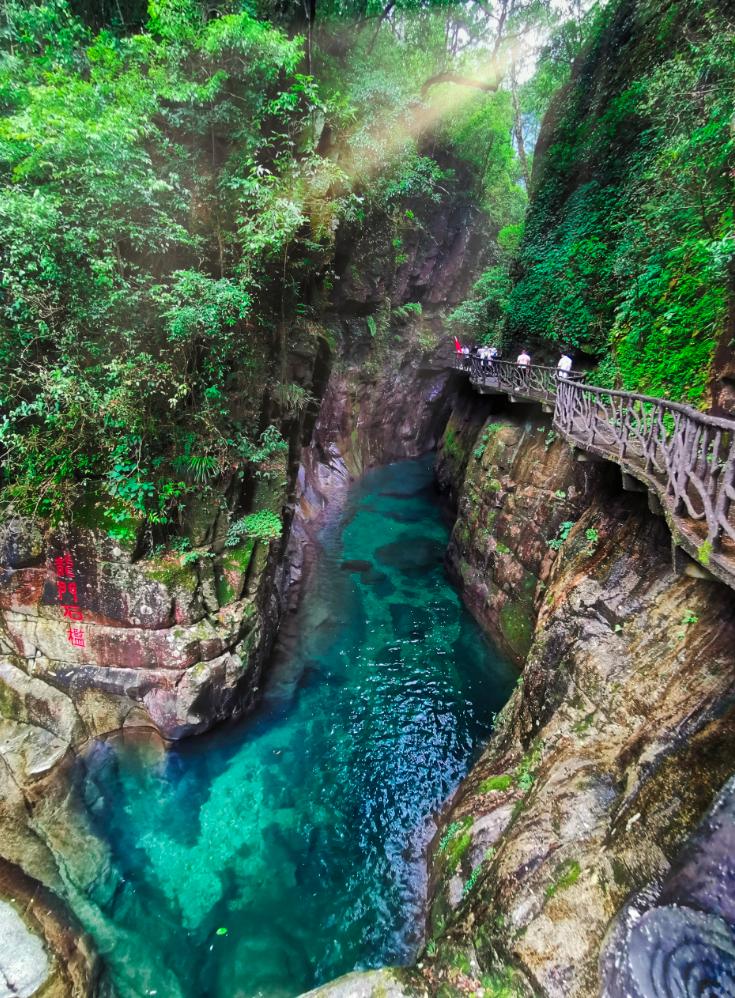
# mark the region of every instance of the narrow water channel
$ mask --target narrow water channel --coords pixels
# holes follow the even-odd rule
[[[442,557],[448,538],[433,492],[430,459],[395,464],[369,473],[352,489],[343,515],[323,532],[324,551],[299,610],[294,645],[275,663],[259,710],[243,722],[163,753],[135,744],[101,743],[95,747],[88,796],[97,829],[108,842],[123,886],[102,904],[103,919],[83,919],[98,938],[121,996],[157,994],[162,998],[288,998],[354,968],[406,962],[415,954],[426,886],[424,851],[434,829],[430,819],[459,781],[490,732],[492,714],[507,701],[516,673],[484,638],[445,576]]]

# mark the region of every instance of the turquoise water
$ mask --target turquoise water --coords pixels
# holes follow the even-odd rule
[[[410,961],[418,944],[426,886],[424,850],[435,829],[431,819],[465,773],[491,727],[491,715],[506,702],[516,675],[484,638],[446,578],[442,562],[448,536],[433,494],[429,459],[395,464],[369,473],[352,489],[342,517],[323,531],[324,552],[303,599],[287,650],[278,655],[259,709],[244,722],[192,741],[164,755],[145,744],[99,743],[93,755],[94,782],[87,788],[97,827],[109,843],[123,886],[103,906],[103,918],[83,919],[94,930],[121,994],[226,998],[288,998],[351,969]]]

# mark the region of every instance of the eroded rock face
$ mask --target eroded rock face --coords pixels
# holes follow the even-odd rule
[[[601,965],[604,998],[642,998],[651,993],[666,995],[707,993],[725,996],[735,993],[735,780],[730,779],[663,882],[650,884],[625,906],[607,940]]]
[[[516,991],[555,996],[592,996],[601,991],[600,955],[606,936],[631,897],[645,893],[648,908],[660,894],[658,914],[648,915],[646,947],[677,931],[681,940],[691,937],[705,904],[688,896],[693,915],[659,913],[680,903],[685,891],[667,893],[660,885],[682,882],[671,875],[678,853],[735,767],[735,594],[717,583],[676,576],[671,567],[670,537],[663,521],[650,515],[643,496],[624,494],[604,472],[580,472],[557,442],[546,443],[537,425],[495,419],[486,443],[480,430],[460,496],[451,557],[471,606],[506,647],[512,646],[502,619],[503,607],[521,604],[529,620],[529,653],[517,690],[501,716],[491,744],[457,794],[434,846],[429,930],[438,953],[427,961],[442,980],[451,981],[458,965],[469,964],[476,980],[488,973],[511,974]],[[731,912],[710,912],[711,943],[725,954],[732,938]],[[645,974],[645,947],[637,940],[637,972]],[[564,541],[557,530],[561,521],[569,524]],[[715,824],[729,821],[721,810]],[[557,552],[547,544],[560,538]]]
[[[0,860],[0,889],[8,901],[0,903],[5,913],[0,938],[3,944],[0,948],[0,990],[4,983],[10,996],[22,993],[42,995],[49,998],[82,998],[114,998],[112,989],[102,966],[81,926],[54,894],[5,861]],[[8,917],[14,927],[12,936],[5,931]]]
[[[2,856],[0,860],[0,891],[16,918],[6,912],[19,940],[17,951],[4,934],[0,951],[3,977],[15,987],[7,993],[36,993],[29,989],[34,980],[45,994],[61,997],[112,994],[89,939],[65,902],[73,895],[90,894],[87,910],[96,912],[98,903],[109,900],[120,886],[110,867],[107,847],[100,842],[92,828],[81,792],[76,750],[83,730],[66,697],[47,698],[42,682],[28,679],[18,667],[6,662],[2,666],[5,692],[11,689],[20,696],[12,705],[19,719],[0,719],[0,826],[2,830]]]
[[[454,409],[441,441],[437,461],[437,481],[454,501],[458,512],[447,555],[447,564],[473,614],[494,637],[507,656],[522,665],[531,646],[535,613],[534,604],[540,580],[546,577],[554,557],[553,544],[563,524],[576,520],[588,503],[590,492],[605,474],[598,465],[575,463],[570,449],[557,436],[548,417],[544,418],[536,408],[519,406],[493,415],[489,400],[477,405],[471,397]]]
[[[0,894],[24,924],[17,956],[2,940],[2,971],[20,994],[38,980],[44,996],[112,996],[111,985],[86,932],[90,931],[132,964],[148,943],[142,938],[120,939],[120,932],[105,914],[124,887],[91,820],[90,802],[83,793],[86,745],[103,734],[152,729],[168,740],[194,734],[245,709],[256,695],[261,669],[280,614],[279,546],[249,542],[226,548],[222,528],[201,516],[191,536],[208,549],[187,556],[170,551],[159,557],[141,557],[97,528],[44,529],[14,518],[0,527],[0,873]],[[162,966],[155,975],[175,998],[178,986]],[[70,641],[72,627],[84,640]],[[124,981],[126,963],[116,971]]]
[[[92,736],[143,723],[154,727],[166,738],[175,739],[201,731],[237,710],[246,685],[255,686],[264,650],[263,634],[273,630],[269,603],[275,564],[267,549],[225,549],[215,563],[204,557],[189,565],[182,555],[137,559],[101,531],[77,529],[64,534],[51,530],[43,534],[29,523],[11,519],[0,528],[1,579],[0,604],[0,647],[7,655],[0,668],[7,698],[20,702],[30,697],[46,700]],[[75,599],[57,586],[56,558],[71,555]],[[80,644],[71,638],[81,634]]]

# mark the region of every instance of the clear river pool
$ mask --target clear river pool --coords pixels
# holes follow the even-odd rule
[[[505,704],[517,675],[486,640],[445,575],[442,559],[449,535],[433,492],[431,459],[403,462],[370,472],[351,489],[345,508],[322,532],[324,549],[271,670],[260,706],[243,721],[163,752],[147,742],[112,741],[95,744],[85,793],[96,831],[108,844],[118,885],[114,893],[92,888],[73,905],[100,948],[119,995],[170,998],[288,998],[352,969],[409,962],[418,948],[426,888],[425,849],[435,830],[432,819],[465,773],[491,731],[493,714]]]

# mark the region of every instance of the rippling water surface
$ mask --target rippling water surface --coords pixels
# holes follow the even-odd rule
[[[95,776],[88,789],[98,828],[109,843],[125,886],[104,904],[104,918],[86,919],[105,952],[119,991],[125,995],[287,998],[351,969],[409,961],[414,952],[425,889],[423,850],[434,829],[430,817],[454,788],[489,733],[492,713],[504,705],[516,676],[487,642],[445,577],[442,560],[448,537],[432,494],[430,461],[403,462],[370,473],[352,490],[342,518],[324,530],[325,551],[303,600],[292,645],[272,670],[262,705],[244,723],[192,741],[163,756],[142,745],[99,744],[94,752]]]

